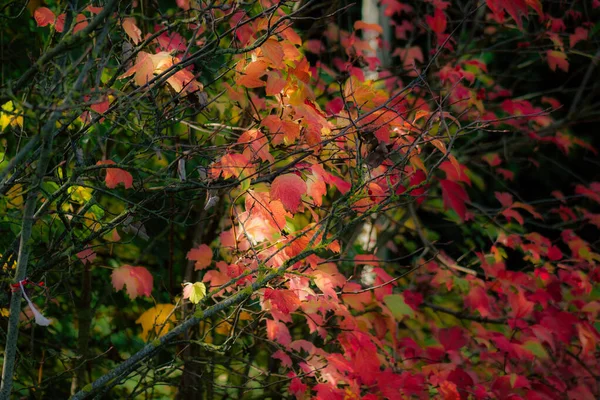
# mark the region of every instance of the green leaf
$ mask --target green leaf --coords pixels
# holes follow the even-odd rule
[[[384,302],[390,310],[396,319],[400,321],[406,316],[410,318],[414,318],[414,310],[410,306],[406,304],[404,298],[402,294],[393,294],[384,297]]]
[[[546,350],[540,342],[534,340],[530,340],[525,342],[522,346],[524,348],[528,350],[532,353],[538,358],[542,359],[546,359],[550,358]]]

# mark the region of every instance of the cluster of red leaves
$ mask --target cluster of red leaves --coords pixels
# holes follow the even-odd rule
[[[355,254],[353,280],[343,271],[345,264],[328,261],[323,255],[340,253],[340,244],[325,233],[320,222],[336,212],[327,194],[343,197],[349,216],[380,212],[392,201],[407,198],[465,224],[474,220],[469,192],[473,192],[472,170],[450,153],[441,131],[460,128],[464,122],[481,121],[494,128],[513,127],[540,144],[553,143],[566,153],[574,146],[587,146],[563,131],[551,136],[537,133],[554,122],[537,103],[512,97],[512,92],[492,82],[485,62],[477,58],[448,61],[433,73],[452,111],[442,111],[422,87],[408,87],[400,77],[381,72],[384,85],[374,85],[364,74],[376,72],[379,61],[370,40],[362,40],[359,32],[382,33],[378,25],[356,22],[352,34],[329,24],[323,39],[304,42],[290,27],[282,24],[249,55],[239,55],[229,83],[222,84],[228,96],[260,123],[244,132],[209,168],[209,181],[233,180],[240,184],[243,202],[231,204],[232,223],[212,242],[190,250],[187,255],[219,298],[258,280],[260,268],[278,269],[308,249],[319,251],[289,266],[280,279],[255,294],[266,317],[266,336],[278,349],[273,354],[290,378],[289,391],[300,399],[306,395],[324,399],[428,398],[433,395],[446,399],[489,398],[510,399],[591,399],[600,396],[597,386],[599,334],[595,326],[600,304],[591,294],[600,283],[600,255],[573,230],[563,230],[560,243],[534,231],[519,235],[511,232],[511,220],[526,227],[526,217],[542,220],[539,210],[507,193],[495,193],[501,206],[494,220],[500,227],[492,246],[477,254],[479,272],[467,273],[445,258],[427,262],[411,275],[413,286],[399,279],[400,272],[372,254]],[[177,68],[181,60],[176,54],[187,48],[184,38],[166,35],[147,45],[153,50],[138,52],[134,64],[120,78],[131,78],[137,86],[151,85],[162,72],[169,74],[166,81],[176,93],[203,90],[191,68]],[[549,26],[545,37],[553,46],[542,53],[552,71],[570,69],[561,32],[565,26],[544,13],[541,2],[534,0],[487,0],[489,18],[497,28],[513,22],[523,30],[523,18],[538,18]],[[398,0],[382,0],[386,15],[399,17],[393,23],[398,38],[419,34],[422,25],[434,34],[436,50],[452,51],[457,43],[450,33],[449,1],[428,1],[430,13],[417,23],[415,9]],[[248,15],[237,9],[228,20],[240,48],[258,42],[285,13],[271,19],[257,18],[235,28]],[[126,286],[130,298],[152,293],[152,275],[144,268],[125,265],[113,271],[112,282],[117,291]],[[421,73],[425,56],[419,46],[393,52],[411,78]],[[582,219],[599,227],[600,217],[583,207],[571,208],[559,192],[560,207],[554,210],[565,222]],[[308,63],[303,51],[321,55],[327,44],[340,46],[342,55],[334,56],[330,65]],[[106,187],[132,186],[133,177],[121,168],[106,168]],[[35,18],[39,26],[53,25],[60,33],[63,22],[44,6],[36,10]],[[515,177],[511,170],[498,168],[504,162],[498,153],[482,156],[492,170],[508,182]],[[600,187],[596,184],[576,186],[575,194],[600,204]],[[144,37],[132,18],[126,18],[121,25],[133,44],[140,44]],[[507,251],[518,253],[531,268],[529,273],[507,268]],[[582,26],[569,35],[570,49],[588,38],[588,30]],[[314,340],[299,337],[289,330],[290,323],[298,321]],[[249,182],[266,171],[284,171],[258,183]],[[448,319],[433,316],[431,310],[444,305]],[[428,156],[438,156],[440,170],[428,168]],[[74,31],[83,29],[86,18],[77,16]],[[188,1],[177,1],[183,11],[192,7]],[[399,162],[386,155],[393,154],[407,162]],[[449,302],[437,307],[440,298]],[[546,99],[555,108],[555,99]]]

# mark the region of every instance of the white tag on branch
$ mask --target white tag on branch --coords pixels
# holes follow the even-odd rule
[[[29,306],[35,318],[36,325],[37,324],[41,326],[47,326],[51,324],[52,320],[51,320],[47,318],[39,311],[37,309],[33,303],[29,298],[24,290],[22,282],[19,282],[20,287],[21,291]]]
[[[177,167],[179,177],[182,182],[186,181],[186,169],[185,160],[184,158],[180,158],[178,161],[178,169]]]
[[[207,195],[207,197],[205,205],[204,210],[207,210],[211,208],[218,203],[219,199],[217,195],[217,191],[215,190],[208,190]]]

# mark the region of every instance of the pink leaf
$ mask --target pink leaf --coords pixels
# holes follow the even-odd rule
[[[91,248],[87,247],[85,249],[80,252],[76,254],[77,256],[84,265],[90,263],[92,263],[96,257],[96,254]]]
[[[128,296],[134,300],[137,296],[142,295],[149,297],[151,294],[153,286],[153,277],[145,267],[137,266],[124,265],[113,270],[111,278],[113,286],[117,291],[122,290],[124,286],[126,286]]]
[[[195,270],[201,270],[207,268],[212,263],[213,253],[210,247],[205,244],[199,245],[199,247],[191,249],[187,254],[187,259],[189,260],[196,261],[195,266]]]

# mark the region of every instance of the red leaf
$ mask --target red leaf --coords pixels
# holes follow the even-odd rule
[[[447,19],[445,14],[440,8],[436,8],[433,16],[427,15],[425,17],[426,22],[432,30],[438,35],[444,33],[446,29],[447,25]]]
[[[123,169],[117,168],[106,168],[106,174],[105,183],[107,187],[112,189],[121,183],[128,189],[132,187],[133,178],[131,174]],[[111,160],[103,160],[105,161],[100,161],[95,165],[112,165],[117,164]]]
[[[461,220],[465,220],[466,213],[466,209],[465,202],[470,200],[468,195],[464,188],[455,182],[445,179],[440,181],[442,191],[442,195],[445,208],[451,208],[457,213]]]
[[[508,301],[512,309],[511,315],[515,318],[525,318],[529,316],[533,310],[534,303],[526,299],[524,293],[520,290],[516,293],[509,291],[507,295],[508,297]]]
[[[560,260],[563,256],[562,252],[561,251],[558,247],[553,245],[548,249],[547,256],[551,261],[556,261]]]
[[[198,247],[191,249],[187,254],[187,259],[189,260],[196,261],[195,266],[195,270],[201,270],[206,268],[210,265],[212,261],[213,253],[210,247],[207,244],[203,244]]]
[[[503,19],[504,10],[514,19],[518,26],[518,27],[522,29],[522,21],[521,19],[523,15],[526,16],[528,12],[528,9],[526,0],[487,0],[487,4],[490,9],[498,19]]]
[[[444,347],[446,351],[457,350],[465,346],[468,342],[468,341],[462,329],[458,327],[449,328],[441,329],[438,334],[438,338],[440,342]]]
[[[272,183],[270,192],[272,200],[281,200],[282,203],[285,209],[293,213],[297,211],[301,204],[301,196],[307,192],[307,186],[303,179],[295,174],[287,174],[276,177]]]
[[[576,27],[578,28],[575,28],[575,33],[571,34],[569,37],[569,41],[570,47],[574,47],[579,41],[586,40],[588,36],[588,30],[580,27]]]
[[[512,206],[513,202],[513,197],[510,193],[504,192],[494,192],[495,196],[500,203],[501,203],[503,207],[508,208]]]
[[[491,315],[490,310],[489,298],[485,290],[482,287],[479,286],[470,288],[468,295],[465,298],[465,305],[467,308],[471,308],[478,311],[482,317],[487,317]]]
[[[34,14],[34,18],[36,22],[39,27],[44,27],[50,24],[54,24],[55,19],[55,15],[54,14],[51,10],[46,7],[40,7],[35,10]]]
[[[127,286],[127,294],[131,299],[135,299],[138,295],[151,296],[153,285],[153,278],[149,271],[145,267],[137,266],[124,265],[113,270],[111,278],[112,278],[112,283],[115,290],[122,290],[125,285]]]
[[[511,218],[515,220],[521,225],[523,225],[524,221],[524,220],[520,213],[517,211],[513,209],[507,209],[503,211],[502,210],[502,214],[510,222]]]
[[[281,289],[278,290],[266,288],[264,292],[264,300],[270,302],[271,307],[271,311],[274,317],[277,316],[273,313],[274,309],[280,312],[284,316],[288,316],[292,312],[298,309],[300,305],[300,301],[297,295],[293,291]]]

